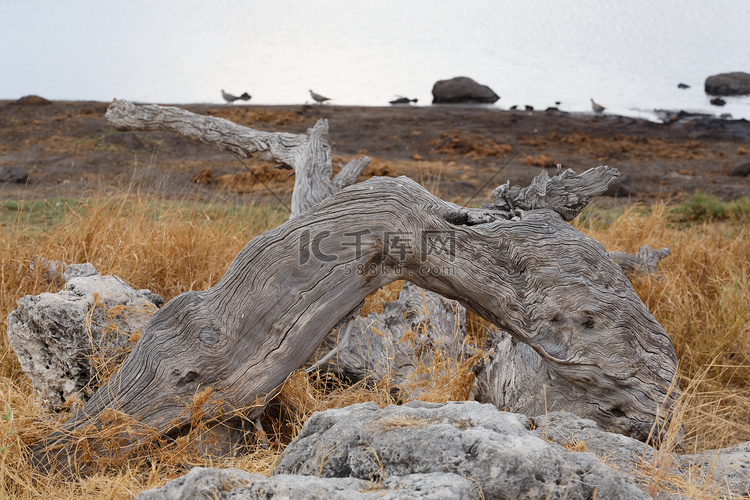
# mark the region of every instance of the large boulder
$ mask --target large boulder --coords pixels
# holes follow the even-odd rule
[[[69,265],[61,277],[65,280],[65,289],[57,293],[44,293],[19,299],[17,308],[7,317],[7,329],[10,345],[17,355],[21,367],[30,378],[35,389],[45,403],[55,408],[62,406],[70,398],[77,395],[86,398],[93,377],[104,372],[107,367],[122,361],[157,308],[164,299],[148,290],[135,290],[116,276],[100,276],[91,264]]]
[[[706,79],[705,86],[705,92],[712,95],[743,95],[750,94],[750,74],[742,72],[730,72],[711,76]]]
[[[695,486],[725,499],[750,495],[750,442],[729,448],[690,455],[678,455],[666,449],[659,450],[632,438],[604,431],[594,421],[566,412],[551,412],[535,417],[499,411],[493,406],[470,402],[439,404],[414,401],[401,406],[390,406],[382,410],[374,403],[364,403],[341,409],[315,413],[304,426],[300,434],[285,450],[271,478],[234,469],[195,469],[160,488],[142,492],[138,500],[165,500],[187,498],[256,499],[318,498],[327,500],[383,498],[387,499],[520,498],[649,498],[638,488],[649,489],[659,498],[685,499],[673,486],[681,483],[683,492],[693,491]],[[654,482],[654,468],[658,477],[676,478],[660,486]]]
[[[432,90],[433,98],[433,104],[446,103],[495,103],[500,97],[486,85],[482,85],[467,77],[456,77],[448,80],[441,80],[435,83]]]
[[[394,476],[405,477],[414,474],[448,473],[475,480],[481,487],[485,499],[517,498],[582,498],[634,499],[649,498],[622,474],[603,464],[591,453],[570,452],[560,445],[545,440],[529,428],[529,419],[523,415],[503,412],[491,405],[474,402],[459,402],[440,404],[414,401],[401,406],[392,405],[382,410],[373,402],[313,414],[295,440],[285,449],[273,474],[296,474],[329,478],[355,478],[379,483]]]
[[[171,500],[211,498],[241,500],[277,500],[300,499],[323,500],[409,500],[418,498],[440,500],[469,500],[481,498],[479,487],[476,482],[450,473],[416,474],[404,477],[393,476],[380,483],[354,478],[327,478],[281,474],[269,478],[259,474],[252,474],[236,469],[220,469],[195,467],[187,474],[166,484],[162,487],[142,492],[137,496],[137,500]]]

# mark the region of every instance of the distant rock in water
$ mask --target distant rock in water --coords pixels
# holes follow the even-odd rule
[[[51,101],[39,96],[35,95],[27,95],[15,101],[10,104],[23,105],[34,106],[43,105],[47,105],[52,104]]]
[[[676,86],[680,89],[686,89],[690,88],[690,85],[684,83],[680,83]]]
[[[435,83],[432,90],[433,98],[433,104],[448,103],[493,103],[501,98],[486,85],[482,85],[467,77],[456,77],[449,80],[442,80]]]
[[[710,101],[711,104],[717,106],[724,106],[726,103],[727,102],[723,99],[719,97],[714,97],[716,98],[712,98]]]
[[[730,72],[711,76],[706,79],[705,86],[705,93],[713,95],[720,95],[724,96],[731,95],[745,95],[750,94],[750,74],[742,72]]]

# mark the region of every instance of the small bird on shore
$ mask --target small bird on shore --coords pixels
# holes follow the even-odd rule
[[[311,90],[309,90],[311,97],[317,102],[321,104],[327,101],[332,100],[319,94],[318,94]]]
[[[602,114],[603,112],[606,108],[603,106],[597,103],[591,98],[592,107],[593,111],[597,114]]]
[[[222,88],[221,93],[224,100],[231,104],[238,100],[249,101],[252,97],[246,92],[239,96],[236,96],[232,94],[226,93]]]
[[[405,97],[400,96],[394,100],[388,102],[392,105],[397,105],[406,104],[415,103],[419,102],[417,98],[411,99]]]

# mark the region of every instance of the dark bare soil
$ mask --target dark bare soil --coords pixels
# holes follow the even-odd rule
[[[320,118],[328,119],[335,166],[357,156],[369,156],[373,161],[362,178],[374,175],[408,175],[449,200],[464,201],[473,196],[474,202],[489,201],[491,189],[509,179],[512,184],[524,184],[544,169],[553,174],[557,163],[580,172],[603,163],[617,168],[624,174],[620,197],[633,201],[680,198],[700,190],[727,200],[750,195],[750,178],[728,176],[731,166],[750,157],[750,122],[691,116],[676,117],[667,125],[623,117],[536,111],[503,111],[491,108],[453,105],[416,107],[264,106],[181,105],[194,113],[219,116],[256,129],[302,133]],[[240,201],[244,198],[272,198],[265,186],[284,199],[291,192],[293,179],[287,170],[278,170],[258,160],[244,160],[245,166],[231,155],[168,132],[117,132],[103,117],[109,103],[93,102],[53,102],[47,105],[25,105],[0,100],[0,171],[17,166],[29,173],[27,182],[0,182],[0,200],[54,198],[128,189],[169,198]]]

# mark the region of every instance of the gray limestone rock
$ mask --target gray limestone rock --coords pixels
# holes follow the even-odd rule
[[[732,447],[709,451],[698,454],[678,456],[679,464],[684,471],[697,467],[703,477],[716,488],[718,494],[724,493],[728,497],[750,497],[750,441]]]
[[[98,272],[94,266],[90,263],[84,263],[82,264],[72,264],[66,267],[62,275],[62,279],[66,282],[73,278],[80,277],[85,277],[98,275]]]
[[[750,494],[750,442],[728,448],[692,455],[680,455],[655,449],[635,439],[601,430],[595,422],[567,412],[551,412],[546,415],[529,418],[519,414],[501,412],[492,406],[471,402],[440,404],[413,401],[403,406],[390,406],[382,410],[374,403],[364,403],[346,408],[315,413],[298,437],[284,452],[271,478],[234,469],[196,469],[160,488],[141,493],[139,500],[166,500],[187,498],[254,499],[310,498],[327,500],[380,498],[398,500],[410,499],[537,498],[649,498],[636,485],[646,488],[654,481],[646,475],[651,463],[669,467],[668,476],[682,478],[686,484],[697,484],[718,497],[733,498]],[[658,491],[655,498],[682,499],[678,492]]]
[[[440,472],[456,474],[477,481],[486,499],[517,498],[582,498],[635,499],[648,497],[622,474],[599,462],[593,454],[570,452],[555,443],[547,442],[528,429],[528,419],[522,415],[502,412],[492,405],[469,402],[439,404],[414,401],[401,406],[390,406],[382,410],[374,403],[364,403],[341,409],[316,413],[308,420],[297,439],[290,444],[280,458],[274,474],[295,474],[345,478],[351,477],[380,483],[389,477]]]
[[[416,474],[404,477],[393,476],[380,483],[352,478],[324,478],[312,476],[276,475],[270,478],[257,474],[252,474],[236,469],[212,469],[195,467],[186,475],[170,482],[162,487],[140,493],[136,500],[174,500],[192,498],[215,498],[223,500],[255,500],[261,498],[267,500],[305,499],[314,500],[360,500],[375,499],[398,500],[424,499],[441,500],[468,500],[481,498],[477,483],[463,477],[448,473]]]
[[[95,363],[117,363],[124,359],[141,331],[163,299],[147,290],[135,290],[118,277],[99,275],[91,264],[69,265],[62,275],[66,281],[64,290],[57,293],[44,293],[19,299],[17,308],[7,317],[7,331],[11,347],[15,352],[22,368],[31,379],[34,387],[44,402],[55,408],[62,406],[71,396],[80,395],[85,399],[91,384],[97,370]]]
[[[669,468],[668,474],[674,477],[679,477],[687,484],[697,484],[708,489],[718,498],[732,498],[750,496],[750,442],[727,448],[689,455],[681,455],[662,450],[658,450],[635,439],[601,430],[593,420],[584,419],[567,412],[551,412],[544,416],[532,417],[535,427],[534,432],[541,437],[570,448],[581,447],[594,454],[603,462],[624,473],[634,481],[646,485],[649,479],[644,472],[652,466]],[[671,495],[661,492],[660,498],[683,498],[678,495]]]
[[[631,477],[636,477],[637,466],[644,461],[652,461],[655,451],[651,446],[635,439],[622,435],[601,430],[593,420],[581,418],[569,412],[549,412],[549,414],[531,418],[534,425],[534,433],[543,439],[550,440],[563,446],[573,448],[579,445],[587,451],[593,453],[603,461]]]
[[[333,369],[355,380],[367,379],[375,383],[386,376],[397,386],[401,388],[403,399],[418,399],[422,386],[429,385],[431,374],[418,373],[417,368],[420,362],[427,366],[433,365],[433,356],[437,353],[449,360],[457,360],[463,356],[463,343],[466,336],[466,310],[456,301],[446,299],[435,293],[422,289],[410,282],[406,282],[396,301],[384,303],[383,313],[372,313],[365,317],[358,316],[340,330],[335,353],[331,360]]]

